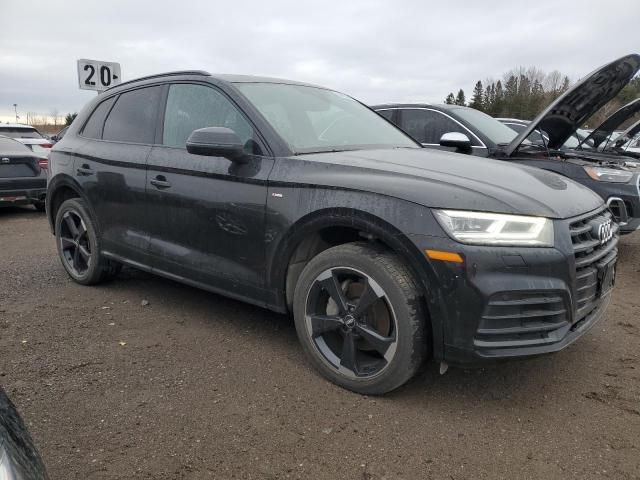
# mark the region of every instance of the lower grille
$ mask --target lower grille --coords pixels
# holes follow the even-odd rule
[[[542,345],[558,341],[571,326],[570,320],[565,299],[561,292],[542,292],[538,293],[510,292],[506,292],[495,295],[491,298],[482,316],[474,341],[475,347],[484,348],[517,347]]]

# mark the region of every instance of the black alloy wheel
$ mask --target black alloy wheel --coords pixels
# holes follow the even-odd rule
[[[298,337],[311,364],[324,376],[340,386],[359,393],[376,395],[388,392],[407,382],[421,367],[430,350],[428,320],[423,291],[412,272],[398,255],[375,243],[357,242],[330,247],[312,258],[305,266],[297,279],[293,301],[293,313]]]
[[[99,283],[108,278],[116,276],[122,267],[120,263],[104,257],[101,252],[100,245],[100,238],[85,202],[79,198],[72,198],[63,202],[55,213],[55,232],[57,248],[63,266],[68,274],[75,282],[85,285],[91,285]]]
[[[89,239],[87,228],[81,216],[75,211],[69,210],[63,214],[59,236],[60,250],[62,254],[62,258],[69,270],[77,276],[83,276],[88,270],[92,261],[92,250]]]
[[[383,371],[393,359],[397,345],[395,315],[386,294],[380,285],[368,275],[352,268],[344,267],[335,267],[324,271],[316,278],[309,292],[306,304],[306,325],[314,345],[327,362],[344,375],[351,378],[373,377]]]

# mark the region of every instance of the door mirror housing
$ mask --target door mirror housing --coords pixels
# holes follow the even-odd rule
[[[440,139],[440,145],[444,147],[450,147],[455,148],[459,152],[470,153],[472,149],[471,146],[471,141],[468,136],[462,133],[456,132],[446,132]]]
[[[189,153],[199,155],[223,157],[233,161],[242,162],[245,158],[244,146],[238,135],[231,129],[223,127],[208,127],[200,129],[194,130],[187,139],[186,148]]]

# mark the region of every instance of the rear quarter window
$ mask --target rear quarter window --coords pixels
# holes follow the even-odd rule
[[[106,116],[113,104],[116,97],[111,97],[98,105],[93,112],[83,128],[82,136],[90,138],[99,139],[102,137],[102,130]]]
[[[102,136],[103,140],[148,144],[153,143],[155,135],[158,105],[160,100],[161,86],[154,86],[130,91],[120,94],[115,104],[111,110],[105,122]]]

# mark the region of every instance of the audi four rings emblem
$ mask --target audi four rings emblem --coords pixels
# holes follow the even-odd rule
[[[600,243],[603,244],[609,241],[613,236],[613,232],[612,223],[609,219],[608,221],[599,225],[598,230],[598,238],[600,239]]]

